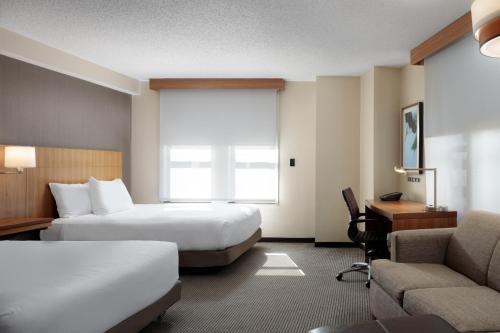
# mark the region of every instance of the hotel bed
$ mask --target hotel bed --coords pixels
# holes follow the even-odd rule
[[[2,270],[0,277],[0,331],[5,333],[32,332],[71,332],[75,333],[108,332],[137,332],[174,303],[180,298],[180,284],[178,280],[178,260],[176,244],[164,242],[127,241],[111,242],[50,242],[28,241],[1,241],[0,246],[0,266]]]
[[[126,240],[152,240],[176,242],[179,250],[179,263],[181,267],[211,267],[228,265],[245,252],[259,240],[261,235],[261,216],[257,207],[250,205],[224,204],[183,204],[150,204],[144,205],[136,204],[132,209],[107,215],[100,215],[90,214],[67,218],[61,218],[54,220],[52,226],[41,232],[41,240],[91,241]]]

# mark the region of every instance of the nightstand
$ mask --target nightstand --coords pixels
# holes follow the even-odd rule
[[[34,237],[38,232],[40,230],[48,228],[50,226],[53,219],[51,218],[18,217],[13,218],[0,218],[0,239],[14,239],[18,238],[23,239],[38,239],[38,235]],[[32,237],[15,237],[16,235],[19,236],[22,234],[26,235],[30,234]]]

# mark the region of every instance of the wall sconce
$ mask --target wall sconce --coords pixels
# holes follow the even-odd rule
[[[406,174],[409,172],[429,171],[433,172],[434,176],[434,199],[433,206],[426,205],[426,209],[429,211],[434,211],[438,210],[437,203],[437,186],[436,188],[437,180],[437,169],[435,168],[406,168],[399,166],[394,166],[394,171],[401,174]]]
[[[18,172],[0,172],[0,174],[21,174],[24,168],[36,168],[36,154],[35,147],[10,146],[6,146],[4,150],[5,150],[4,159],[4,168],[16,168]]]
[[[471,7],[472,20],[474,36],[480,45],[480,52],[484,55],[491,57],[500,57],[500,0],[475,0]]]

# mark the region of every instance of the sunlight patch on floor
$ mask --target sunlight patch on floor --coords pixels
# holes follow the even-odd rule
[[[297,264],[285,253],[266,253],[266,260],[261,269],[258,270],[255,275],[258,276],[305,276],[305,274],[302,270],[298,268]]]

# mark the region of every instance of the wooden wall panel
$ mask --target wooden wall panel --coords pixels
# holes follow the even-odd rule
[[[114,151],[37,147],[37,167],[32,169],[26,169],[23,175],[0,175],[0,217],[24,216],[43,217],[57,217],[55,202],[48,186],[49,182],[68,183],[85,183],[91,176],[103,180],[111,180],[117,178],[122,178],[122,153]],[[0,163],[3,167],[3,146],[0,146],[0,153],[2,157]]]

